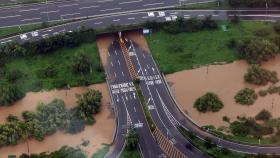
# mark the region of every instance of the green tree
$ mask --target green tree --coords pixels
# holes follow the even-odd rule
[[[216,112],[220,110],[224,106],[222,102],[216,94],[209,92],[207,93],[201,97],[196,100],[194,104],[194,106],[197,110],[201,112],[205,112],[209,111]]]
[[[278,80],[277,73],[274,71],[272,72],[262,68],[258,65],[253,64],[248,70],[246,74],[244,76],[245,81],[248,81],[246,82],[258,85],[265,85],[269,82],[273,83],[273,84],[277,83],[279,79]]]
[[[77,110],[77,114],[81,119],[86,121],[88,123],[93,123],[94,120],[92,115],[97,113],[100,111],[102,95],[101,92],[98,91],[93,89],[90,89],[90,90],[82,94],[80,94],[76,95],[77,99],[77,103],[78,105]]]
[[[267,40],[253,39],[248,42],[244,42],[240,50],[240,55],[250,63],[253,64],[259,64],[263,62],[263,61],[267,61],[270,59],[275,58],[275,57],[278,53],[278,47],[273,43]]]
[[[270,112],[264,109],[258,113],[255,117],[256,120],[269,120],[272,116]]]
[[[127,148],[130,150],[136,149],[138,144],[139,138],[139,137],[138,133],[137,133],[135,128],[131,127],[125,138],[127,142]]]
[[[10,105],[22,98],[25,95],[14,85],[1,85],[0,88],[0,106],[9,105]]]
[[[88,73],[91,71],[92,65],[91,59],[85,54],[84,53],[80,53],[73,58],[72,68],[75,73],[87,74]]]
[[[244,89],[243,89],[237,92],[237,93],[234,98],[237,103],[244,105],[250,105],[254,104],[255,101],[258,97],[254,90],[252,89],[246,88]]]

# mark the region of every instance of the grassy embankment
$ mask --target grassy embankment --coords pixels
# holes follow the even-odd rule
[[[210,30],[200,31],[192,33],[169,34],[162,31],[158,32],[146,37],[150,48],[155,59],[159,66],[161,71],[165,73],[172,73],[183,70],[187,69],[191,69],[203,65],[212,64],[215,62],[231,62],[240,58],[238,56],[236,50],[228,48],[227,43],[229,39],[233,38],[237,40],[240,40],[247,37],[254,37],[254,32],[262,28],[268,28],[272,33],[272,24],[265,22],[259,22],[245,21],[238,24],[234,24],[227,22],[223,21],[219,23],[219,30]],[[174,46],[180,47],[184,48],[182,52],[173,52]],[[228,32],[223,31],[220,26],[225,24],[229,26]]]
[[[43,90],[48,90],[56,88],[56,84],[62,82],[62,81],[66,83],[71,87],[80,85],[80,81],[84,79],[91,83],[95,83],[104,82],[105,80],[104,72],[96,70],[100,67],[100,60],[96,44],[94,43],[87,43],[75,48],[64,48],[49,54],[43,55],[38,55],[26,57],[14,58],[9,58],[6,64],[6,67],[1,69],[3,71],[21,70],[24,75],[16,83],[23,92]],[[73,73],[71,67],[72,59],[75,55],[75,54],[83,52],[91,59],[92,63],[92,73],[84,75],[78,74]],[[52,66],[55,68],[56,74],[53,78],[38,78],[37,73],[48,66]],[[3,84],[7,82],[4,76],[1,78],[0,76],[0,84]]]

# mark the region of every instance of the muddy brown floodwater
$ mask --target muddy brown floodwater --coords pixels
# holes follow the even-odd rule
[[[48,151],[53,151],[58,149],[65,145],[75,147],[79,146],[79,147],[87,152],[90,156],[103,146],[101,144],[110,144],[112,140],[113,134],[115,127],[115,121],[114,114],[111,108],[110,103],[110,98],[108,92],[106,83],[97,84],[86,87],[80,87],[72,88],[69,90],[54,90],[46,92],[38,92],[34,93],[32,92],[28,93],[24,98],[16,103],[12,106],[8,107],[0,107],[0,123],[4,123],[6,117],[10,114],[12,114],[20,117],[22,112],[26,110],[35,111],[37,106],[38,102],[48,103],[56,98],[64,100],[66,107],[69,108],[76,106],[76,99],[75,94],[84,93],[88,88],[92,88],[101,91],[103,96],[102,101],[102,105],[100,113],[94,116],[96,120],[95,124],[91,126],[86,126],[85,130],[77,134],[72,135],[61,132],[57,132],[53,135],[47,137],[41,142],[33,139],[28,141],[30,153],[38,153]],[[27,143],[24,142],[14,146],[4,147],[0,148],[0,158],[7,158],[9,154],[19,155],[23,153],[28,153]],[[81,145],[83,142],[83,140],[90,141],[89,145],[85,147]]]
[[[279,94],[268,95],[265,97],[259,97],[255,104],[250,106],[247,106],[236,104],[234,100],[234,95],[241,89],[246,87],[255,89],[257,93],[261,89],[266,89],[269,85],[265,86],[255,86],[250,84],[246,84],[243,77],[249,67],[249,66],[245,61],[241,60],[242,61],[236,61],[232,63],[224,65],[212,65],[207,68],[207,66],[191,70],[187,70],[168,75],[167,74],[167,79],[175,96],[175,98],[188,115],[192,117],[199,125],[213,125],[217,127],[222,126],[228,126],[228,124],[222,120],[222,116],[228,116],[231,121],[235,121],[237,116],[251,116],[253,117],[263,109],[266,109],[271,112],[274,118],[280,117],[280,98]],[[214,113],[212,112],[202,113],[198,112],[194,107],[193,109],[193,104],[197,98],[205,94],[207,92],[213,92],[217,94],[224,103],[224,108],[219,111]],[[277,58],[273,60],[263,64],[264,68],[278,72],[278,77],[280,77],[280,56],[277,56]],[[279,83],[276,85],[280,85]]]

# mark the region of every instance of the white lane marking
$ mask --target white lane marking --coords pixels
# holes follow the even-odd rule
[[[12,18],[22,16],[20,15],[14,15],[12,16],[0,17],[0,19]]]
[[[108,56],[110,56],[110,52],[108,50]]]
[[[145,54],[143,52],[142,56],[143,54],[143,58],[145,58]]]
[[[104,23],[102,22],[98,22],[94,23],[94,24],[98,25]]]
[[[131,44],[128,49],[129,52],[131,48]]]
[[[92,5],[92,6],[83,7],[79,8],[80,10],[93,8],[98,8],[100,6],[96,6]]]
[[[40,20],[42,18],[32,18],[28,19],[24,19],[20,21],[29,21],[36,20]]]
[[[128,98],[125,92],[125,97],[127,101],[128,99]]]
[[[163,2],[159,2],[161,3],[157,3],[147,4],[142,5],[144,6],[148,6],[161,5],[165,3]]]
[[[184,15],[185,18],[186,16],[189,17],[191,15]]]
[[[140,68],[137,72],[137,77],[139,73],[141,69]]]
[[[120,61],[118,59],[118,63],[120,66]]]
[[[132,96],[130,95],[129,95],[131,100],[132,100]]]
[[[112,2],[114,0],[99,0],[101,1],[96,1],[100,3],[108,2]]]
[[[41,12],[40,13],[42,14],[55,13],[59,12],[59,10],[55,10],[53,11]]]
[[[149,69],[149,65],[147,65],[147,69]]]
[[[120,5],[125,4],[136,3],[144,1],[142,0],[135,0],[137,1],[133,1],[121,2],[119,3]]]
[[[122,71],[122,76],[124,76],[124,73]]]
[[[201,15],[197,15],[200,17],[204,17],[206,15],[199,14]]]
[[[136,114],[136,108],[134,106],[134,111]]]
[[[211,16],[215,17],[220,16],[218,14],[214,14]]]
[[[147,102],[147,106],[149,103],[151,98],[149,98]]]
[[[110,62],[112,67],[114,67],[112,60],[111,62]]]
[[[29,9],[23,10],[19,10],[19,12],[23,12],[34,11],[41,9],[39,8],[35,8],[33,9]]]
[[[177,15],[179,13],[177,12],[172,12],[174,13],[170,13],[170,15]]]
[[[119,98],[117,94],[116,97],[117,95],[117,102],[119,102]]]
[[[113,20],[112,21],[116,22],[121,20],[119,19],[115,19]]]
[[[147,71],[144,67],[144,70],[147,76]]]
[[[153,66],[152,69],[152,70],[155,75],[155,70]]]
[[[72,13],[70,14],[66,14],[60,16],[62,17],[75,15],[79,15],[81,13]]]
[[[115,49],[115,55],[117,55],[117,51]]]
[[[147,16],[143,16],[145,17],[141,17],[144,19],[150,18]]]
[[[120,10],[122,8],[111,8],[113,9],[109,9],[99,10],[103,12],[109,11]]]
[[[116,71],[115,73],[114,71],[115,79],[117,76]]]
[[[80,5],[76,3],[74,4],[70,4],[57,6],[60,7],[67,7]]]
[[[128,18],[128,20],[134,20],[135,18],[133,16],[132,18]]]
[[[136,99],[136,93],[134,91],[133,94],[134,99]]]

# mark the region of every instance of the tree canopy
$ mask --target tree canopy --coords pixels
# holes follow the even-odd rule
[[[196,100],[194,104],[194,106],[197,110],[201,112],[205,112],[209,111],[216,112],[220,110],[224,106],[223,103],[216,94],[209,92],[207,93],[201,97]]]

